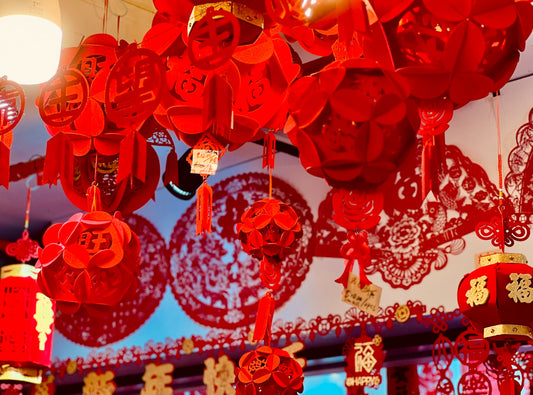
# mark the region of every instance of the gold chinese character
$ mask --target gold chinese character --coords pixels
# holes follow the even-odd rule
[[[84,384],[82,392],[83,395],[112,395],[116,389],[116,385],[113,381],[115,376],[112,371],[108,371],[102,374],[98,374],[94,372],[90,372],[84,379]]]
[[[169,363],[160,365],[151,363],[146,366],[145,372],[142,379],[145,383],[145,385],[141,391],[141,395],[173,395],[173,389],[165,385],[172,383],[172,373],[174,369],[173,365]]]
[[[235,365],[226,355],[222,355],[217,363],[212,357],[206,359],[204,363],[206,367],[204,370],[203,382],[207,387],[206,395],[235,395],[235,390],[232,385],[235,381]]]
[[[508,297],[512,299],[516,304],[517,302],[524,303],[533,303],[533,289],[531,286],[531,274],[523,274],[511,273],[509,276],[511,282],[507,284],[506,288],[509,292]]]
[[[486,303],[489,297],[489,292],[486,288],[486,282],[488,276],[484,275],[478,278],[470,280],[471,289],[467,291],[465,295],[468,298],[466,303],[473,307],[476,305],[482,305]]]
[[[48,297],[41,293],[36,293],[36,311],[34,315],[34,318],[36,322],[36,331],[38,332],[39,344],[39,350],[45,350],[46,342],[48,337],[46,336],[52,334],[52,326],[54,322],[54,311],[52,301]]]
[[[354,362],[355,372],[359,373],[364,370],[368,373],[371,373],[373,369],[377,362],[376,358],[374,356],[374,347],[373,349],[374,341],[362,343],[355,343],[354,346],[355,353],[354,354]]]

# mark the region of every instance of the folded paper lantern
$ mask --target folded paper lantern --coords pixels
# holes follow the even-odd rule
[[[53,330],[55,306],[53,302],[46,296],[39,292],[37,281],[37,271],[33,266],[26,264],[15,264],[2,267],[0,275],[0,326],[2,334],[0,338],[0,380],[24,381],[36,384],[41,383],[42,370],[50,367],[51,361]]]
[[[289,107],[290,117],[285,127],[290,139],[299,149],[301,163],[310,174],[326,179],[331,186],[346,189],[367,188],[379,185],[396,169],[415,139],[415,130],[408,118],[408,90],[399,76],[393,72],[382,69],[373,61],[366,59],[352,59],[346,61],[333,63],[314,75],[301,78],[291,86],[289,94]]]
[[[236,390],[237,395],[253,394],[286,395],[294,395],[303,391],[303,373],[302,368],[296,360],[287,352],[281,349],[273,348],[265,346],[261,346],[255,350],[247,353],[242,356],[239,361],[239,366],[236,370],[237,379]]]
[[[43,237],[44,249],[40,250],[38,264],[41,268],[38,281],[41,291],[57,302],[57,307],[64,313],[75,313],[82,305],[89,313],[96,314],[120,302],[127,294],[135,291],[137,284],[136,274],[140,250],[139,240],[117,212],[114,216],[101,211],[93,211],[86,214],[80,213],[73,215],[67,222],[53,225],[46,231]]]
[[[533,268],[527,265],[527,261],[524,255],[494,252],[479,256],[479,267],[467,275],[461,280],[457,293],[457,297],[459,308],[477,330],[481,331],[486,339],[496,341],[526,342],[532,340],[533,316],[533,289],[531,285],[531,279],[533,275]]]

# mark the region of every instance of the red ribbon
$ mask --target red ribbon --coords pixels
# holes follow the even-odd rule
[[[268,292],[259,300],[258,310],[253,336],[253,341],[264,340],[269,347],[271,343],[271,328],[272,322],[275,306],[275,302],[272,296],[272,292]]]
[[[438,174],[444,172],[445,158],[444,148],[445,150],[444,134],[440,134],[438,135],[424,135],[423,140],[423,146],[421,166],[422,174],[422,199],[425,199],[430,190],[436,195],[438,195],[440,182]]]
[[[264,138],[263,149],[263,168],[267,167],[273,169],[275,165],[275,160],[276,140],[275,135],[269,131]]]
[[[91,212],[98,211],[102,211],[101,198],[101,196],[100,189],[94,184],[88,188],[86,193],[87,199],[87,203],[88,211]]]
[[[347,237],[348,239],[346,243],[341,246],[340,253],[345,259],[346,266],[343,274],[334,281],[341,284],[347,289],[349,275],[352,271],[356,259],[358,261],[359,267],[360,288],[363,289],[366,285],[370,285],[371,283],[364,270],[368,265],[370,261],[370,248],[368,244],[367,233],[364,231],[357,233],[353,231],[349,231]]]
[[[3,142],[0,137],[0,185],[4,186],[7,190],[9,188],[10,168],[10,148]]]

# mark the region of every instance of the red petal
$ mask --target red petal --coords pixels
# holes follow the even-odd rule
[[[187,134],[199,134],[204,131],[202,123],[202,109],[186,106],[175,106],[169,108],[167,112],[168,117],[175,131]]]
[[[517,10],[513,0],[485,0],[481,1],[477,0],[474,4],[472,11],[472,19],[479,24],[489,28],[498,29],[505,29],[511,26],[516,21],[517,15]]]
[[[82,303],[86,302],[89,298],[91,293],[91,280],[87,272],[88,271],[83,270],[78,276],[75,281],[74,286],[74,293],[76,298]]]
[[[58,233],[58,237],[61,244],[66,245],[76,243],[80,232],[81,231],[79,222],[75,222],[69,220],[61,226]]]
[[[372,115],[372,104],[369,98],[361,92],[353,89],[339,89],[332,94],[330,98],[330,102],[333,110],[335,111],[343,117],[349,120],[357,122],[363,122],[369,120]]]
[[[94,147],[96,151],[100,154],[107,156],[111,156],[116,155],[120,152],[120,145],[121,141],[124,137],[124,135],[119,133],[111,133],[107,132],[102,134],[94,139]]]
[[[66,247],[63,251],[63,258],[65,262],[70,266],[77,269],[84,269],[88,267],[90,256],[87,250],[83,246],[76,244],[71,244]]]
[[[287,388],[289,385],[290,381],[286,374],[282,372],[273,372],[273,378],[276,383],[282,388]]]
[[[377,103],[375,107],[373,116],[373,120],[381,124],[386,125],[394,125],[398,123],[405,117],[407,108],[405,102],[401,98],[396,95],[392,94],[387,94],[380,98]]]
[[[319,81],[321,89],[331,94],[335,91],[341,82],[344,78],[347,70],[343,67],[331,67],[333,68],[326,69],[322,71],[318,74]]]
[[[248,244],[253,248],[260,248],[264,245],[262,244],[264,243],[262,234],[259,231],[255,230],[249,234],[248,239]]]
[[[485,47],[485,41],[481,28],[473,23],[467,21],[456,26],[451,33],[446,44],[444,52],[444,65],[446,69],[454,73],[463,72],[470,72],[477,69],[483,58]]]
[[[110,268],[117,265],[121,261],[116,259],[116,255],[114,251],[108,249],[99,251],[91,258],[88,266],[91,267],[95,266],[102,268]]]
[[[266,364],[267,368],[271,371],[275,370],[280,364],[281,360],[279,356],[274,354],[272,354],[267,357],[267,359]]]
[[[105,116],[100,104],[95,100],[89,97],[87,104],[82,112],[78,118],[74,120],[74,124],[76,128],[77,133],[87,136],[98,136],[103,132],[105,124]]]
[[[428,66],[413,66],[404,68],[398,70],[398,73],[405,78],[408,82],[412,95],[421,99],[429,99],[439,97],[447,91],[451,82],[451,77],[448,71],[436,67]]]
[[[289,214],[285,212],[282,212],[278,214],[273,217],[275,224],[284,230],[288,230],[292,229],[297,221]]]
[[[271,372],[267,369],[258,369],[253,375],[253,382],[259,384],[263,383],[269,380],[271,376]]]
[[[372,4],[373,8],[381,22],[385,23],[395,18],[404,12],[415,0],[374,0]]]
[[[463,105],[471,101],[483,98],[493,91],[493,81],[489,77],[476,73],[461,73],[461,74],[454,76],[450,89],[450,99],[459,106]]]
[[[90,212],[84,215],[80,222],[83,224],[88,226],[92,228],[99,228],[97,229],[105,228],[111,225],[113,218],[110,214],[102,211],[93,211],[95,212]]]
[[[141,44],[142,48],[150,49],[160,55],[168,49],[181,35],[183,28],[171,23],[159,23],[151,27],[144,37]]]
[[[60,256],[63,251],[63,247],[58,244],[49,244],[43,249],[41,251],[39,258],[39,262],[40,262],[42,266],[47,266],[52,263]]]
[[[296,121],[299,127],[305,127],[316,119],[322,111],[327,102],[328,96],[327,92],[322,91],[316,77],[304,77],[298,80],[290,87],[288,98],[289,110]]]
[[[58,223],[50,226],[45,232],[42,238],[42,242],[45,247],[50,244],[59,243],[59,237],[58,235],[59,231],[63,224],[62,223]]]
[[[233,54],[233,59],[246,64],[256,64],[265,62],[273,55],[274,51],[274,45],[272,40],[266,33],[262,33],[259,37],[253,44],[240,46],[239,45]]]
[[[456,22],[463,21],[470,15],[472,7],[472,0],[422,0],[427,9],[434,15],[447,21]]]

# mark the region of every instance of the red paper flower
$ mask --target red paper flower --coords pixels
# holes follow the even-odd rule
[[[275,199],[263,199],[251,205],[241,217],[242,222],[237,225],[237,231],[243,247],[244,251],[258,259],[265,259],[271,262],[279,262],[287,256],[295,251],[297,241],[302,235],[302,229],[296,213],[290,206]]]
[[[303,372],[301,367],[296,360],[289,355],[286,351],[280,349],[262,346],[255,350],[247,353],[242,356],[239,361],[239,366],[236,370],[237,379],[236,394],[255,394],[259,393],[272,394],[282,394],[289,395],[303,392]]]
[[[371,53],[366,54],[388,64],[392,62],[408,80],[414,96],[424,99],[436,98],[442,95],[450,98],[456,107],[463,105],[472,100],[482,98],[492,91],[497,91],[508,81],[514,70],[519,58],[519,51],[524,51],[525,41],[532,29],[532,7],[529,2],[508,0],[485,1],[481,0],[425,0],[421,1],[405,1],[400,5],[390,2],[373,1],[373,5],[384,29],[374,29],[374,33],[382,32],[386,34],[386,39],[373,37],[373,46],[368,46]],[[392,54],[392,60],[387,58]]]
[[[38,276],[38,283],[41,291],[52,299],[56,300],[58,308],[65,313],[75,313],[82,305],[90,312],[97,312],[119,303],[126,294],[136,290],[136,275],[140,247],[138,239],[126,223],[122,221],[118,213],[113,216],[99,210],[85,214],[79,213],[74,215],[65,223],[52,225],[43,236],[44,249],[40,249],[38,265],[42,268]]]
[[[369,229],[378,224],[381,218],[380,214],[383,208],[384,201],[382,192],[350,191],[343,189],[334,191],[332,202],[334,212],[332,217],[336,223],[345,228],[351,230],[358,230]]]
[[[353,59],[348,61],[334,63],[313,76],[302,78],[291,86],[289,96],[289,109],[291,116],[287,122],[285,129],[291,140],[299,149],[301,163],[310,174],[325,178],[331,186],[344,189],[365,188],[378,185],[386,180],[387,176],[396,169],[406,150],[414,143],[415,132],[407,117],[407,100],[408,92],[401,80],[395,73],[383,70],[374,62],[366,59]]]

